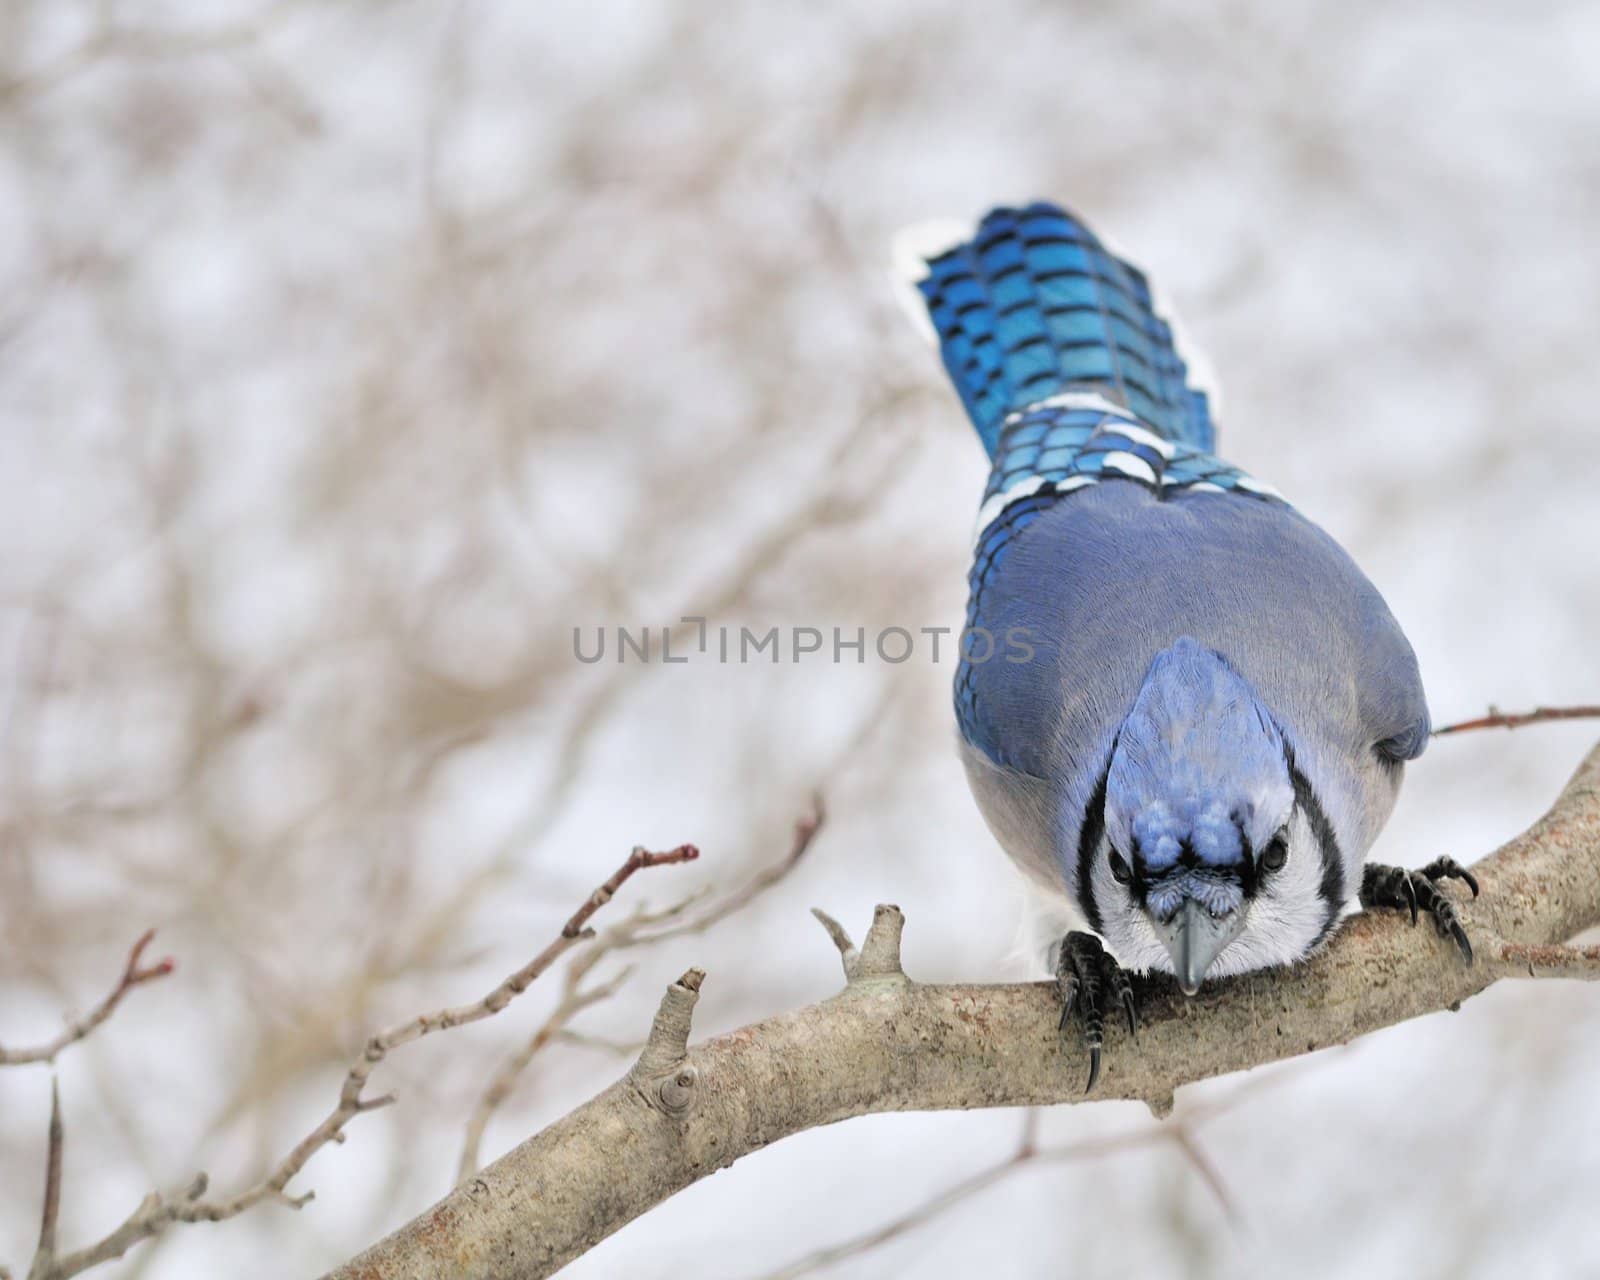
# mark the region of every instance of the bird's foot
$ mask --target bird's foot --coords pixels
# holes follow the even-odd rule
[[[1467,965],[1474,963],[1472,947],[1452,901],[1440,888],[1438,882],[1448,878],[1461,879],[1477,898],[1480,888],[1474,876],[1452,858],[1441,857],[1419,870],[1369,863],[1363,873],[1360,901],[1364,909],[1373,907],[1408,909],[1414,926],[1420,911],[1426,911],[1432,916],[1438,935],[1455,941]]]
[[[1108,1005],[1119,1006],[1125,1011],[1130,1034],[1137,1033],[1137,1019],[1131,981],[1095,935],[1075,930],[1066,934],[1061,944],[1057,966],[1056,981],[1062,1004],[1059,1028],[1063,1038],[1075,1013],[1081,1026],[1081,1038],[1090,1055],[1090,1067],[1085,1094],[1093,1089],[1099,1074],[1103,1042],[1105,1012]]]

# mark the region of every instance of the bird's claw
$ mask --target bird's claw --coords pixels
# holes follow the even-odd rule
[[[1419,874],[1433,881],[1448,878],[1460,879],[1466,884],[1475,899],[1481,894],[1478,882],[1471,872],[1448,856],[1441,856],[1422,869]]]
[[[1062,1008],[1058,1029],[1064,1038],[1069,1021],[1077,1014],[1082,1024],[1082,1044],[1089,1051],[1090,1067],[1085,1093],[1092,1091],[1098,1079],[1104,1038],[1104,1020],[1107,992],[1126,1014],[1130,1035],[1137,1034],[1137,1014],[1131,981],[1094,934],[1075,931],[1067,934],[1061,945],[1056,977]]]
[[[1364,870],[1360,899],[1363,907],[1405,908],[1409,910],[1413,926],[1418,922],[1419,911],[1427,911],[1432,917],[1439,936],[1454,941],[1468,966],[1474,962],[1472,947],[1453,902],[1440,888],[1438,882],[1445,879],[1458,879],[1464,882],[1475,898],[1479,895],[1479,886],[1475,877],[1452,858],[1442,856],[1419,870],[1370,863]]]

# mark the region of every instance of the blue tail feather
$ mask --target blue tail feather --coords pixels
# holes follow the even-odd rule
[[[1085,225],[1053,204],[1035,203],[1021,209],[996,208],[984,218],[973,238],[931,259],[919,287],[937,331],[945,364],[990,455],[994,456],[1005,416],[1069,388],[1092,390],[1121,405],[1166,439],[1210,452],[1215,442],[1207,395],[1189,385],[1189,372],[1177,351],[1169,324],[1155,313],[1148,284],[1141,271],[1109,253]]]

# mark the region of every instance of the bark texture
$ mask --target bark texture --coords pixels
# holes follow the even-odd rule
[[[1053,1104],[1084,1100],[1085,1053],[1056,1034],[1059,1009],[1051,984],[923,985],[906,978],[899,965],[900,910],[881,905],[859,953],[837,923],[823,919],[843,957],[848,985],[832,999],[774,1017],[687,1049],[690,1019],[703,974],[693,969],[668,989],[641,1059],[624,1078],[490,1165],[424,1213],[331,1274],[338,1280],[530,1280],[550,1274],[679,1189],[788,1134],[872,1112]],[[1197,998],[1185,999],[1166,978],[1137,983],[1142,1027],[1136,1044],[1109,1018],[1104,1068],[1092,1099],[1141,1099],[1163,1115],[1177,1086],[1313,1051],[1428,1013],[1451,1008],[1503,978],[1597,976],[1600,952],[1557,945],[1600,922],[1600,751],[1591,752],[1548,814],[1526,832],[1474,865],[1482,898],[1451,888],[1478,955],[1466,968],[1453,944],[1398,913],[1358,917],[1317,957],[1291,969],[1208,984]]]

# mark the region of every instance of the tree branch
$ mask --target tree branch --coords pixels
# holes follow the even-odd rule
[[[678,919],[702,896],[697,894],[655,913],[640,907],[627,919],[606,929],[587,950],[568,965],[563,980],[561,1000],[530,1038],[494,1072],[470,1115],[457,1174],[458,1183],[467,1179],[478,1169],[480,1148],[491,1118],[508,1097],[536,1056],[555,1039],[565,1034],[569,1022],[583,1010],[614,995],[632,973],[631,967],[603,981],[585,987],[584,979],[609,954],[704,931],[734,914],[790,873],[813,843],[826,818],[820,794],[812,796],[812,811],[795,823],[792,841],[785,858],[764,869],[686,921]]]
[[[291,1197],[286,1186],[322,1147],[345,1140],[344,1128],[355,1116],[392,1104],[394,1095],[365,1096],[365,1087],[374,1070],[392,1050],[430,1034],[490,1017],[504,1009],[570,948],[595,935],[587,922],[640,869],[692,861],[700,855],[694,846],[686,844],[657,854],[636,846],[626,861],[580,905],[551,944],[476,1002],[416,1017],[371,1037],[347,1073],[336,1105],[326,1118],[301,1140],[264,1178],[228,1200],[204,1200],[209,1177],[200,1172],[175,1200],[151,1192],[113,1232],[86,1248],[60,1258],[55,1255],[55,1223],[61,1179],[61,1132],[59,1108],[54,1092],[41,1241],[28,1280],[63,1280],[122,1255],[131,1247],[179,1222],[223,1221],[268,1200],[299,1209],[315,1197],[312,1191]],[[152,935],[148,933],[134,946],[122,984],[83,1025],[79,1039],[105,1018],[129,986],[170,971],[170,960],[150,971],[137,970],[138,957]]]
[[[1538,707],[1528,713],[1505,713],[1490,705],[1487,716],[1446,725],[1432,730],[1433,737],[1489,728],[1513,729],[1535,724],[1563,720],[1600,718],[1600,706]]]
[[[1240,1215],[1219,1174],[1199,1146],[1196,1131],[1211,1120],[1230,1113],[1265,1092],[1299,1076],[1293,1069],[1246,1081],[1225,1096],[1188,1108],[1170,1124],[1150,1126],[1043,1147],[1037,1143],[1038,1109],[1027,1110],[1021,1139],[1013,1153],[939,1192],[901,1214],[849,1239],[815,1250],[790,1263],[760,1276],[758,1280],[792,1280],[826,1269],[922,1227],[949,1210],[1035,1165],[1060,1164],[1163,1144],[1173,1145],[1193,1164],[1227,1216],[1237,1225]]]
[[[1081,1101],[1081,1048],[1061,1044],[1052,985],[922,985],[906,978],[897,962],[901,912],[881,906],[859,954],[836,923],[829,927],[849,975],[842,993],[687,1049],[685,1038],[701,975],[693,970],[667,991],[647,1048],[627,1076],[479,1173],[423,1214],[333,1273],[334,1280],[521,1279],[546,1276],[670,1195],[748,1153],[794,1132],[873,1112],[1057,1104]],[[1139,982],[1142,1029],[1136,1044],[1108,1026],[1108,1058],[1095,1098],[1141,1099],[1161,1113],[1181,1085],[1328,1047],[1429,1012],[1451,1008],[1503,978],[1534,975],[1600,977],[1600,952],[1558,945],[1600,920],[1600,747],[1586,758],[1550,812],[1529,830],[1474,866],[1483,897],[1456,903],[1483,959],[1469,969],[1450,944],[1396,914],[1359,916],[1322,953],[1290,969],[1219,981],[1187,1001],[1165,977]]]
[[[47,1141],[46,1179],[44,1192],[39,1241],[34,1261],[30,1268],[29,1280],[46,1280],[55,1264],[57,1228],[59,1214],[64,1138],[58,1083],[53,1080],[51,1091],[51,1109]]]
[[[40,1046],[15,1050],[0,1049],[0,1066],[52,1062],[64,1049],[84,1039],[109,1018],[131,990],[136,987],[171,974],[175,968],[175,961],[169,956],[146,968],[141,963],[143,953],[155,936],[155,929],[149,929],[131,947],[118,983],[87,1015],[70,1024],[54,1039]]]

